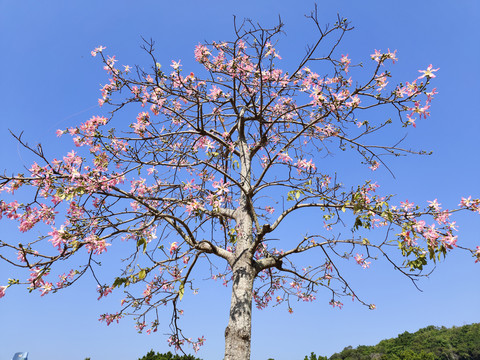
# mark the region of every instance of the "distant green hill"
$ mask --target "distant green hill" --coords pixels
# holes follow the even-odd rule
[[[378,344],[374,346],[358,346],[357,348],[347,347],[341,352],[333,354],[330,358],[324,357],[317,357],[313,352],[310,356],[306,356],[304,360],[420,360],[480,360],[480,324],[472,324],[459,327],[452,327],[452,328],[429,326],[414,333],[405,332],[392,339],[383,340]]]

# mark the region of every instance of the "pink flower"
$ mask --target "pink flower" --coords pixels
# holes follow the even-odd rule
[[[92,51],[91,50],[91,54],[94,58],[97,54],[97,53],[102,52],[105,48],[106,50],[106,47],[100,46],[96,48]]]
[[[222,94],[223,93],[222,90],[214,85],[213,85],[209,95],[212,99],[213,100],[217,100]]]
[[[435,215],[435,220],[440,224],[447,224],[448,221],[451,214],[450,213],[448,210],[444,210],[446,211],[439,212],[439,213]]]
[[[118,313],[112,314],[104,314],[100,315],[99,321],[106,321],[107,325],[107,326],[114,322],[115,320],[118,324],[119,322],[119,321],[122,317],[122,315],[117,312]]]
[[[219,194],[225,194],[229,192],[230,190],[227,188],[230,186],[230,182],[223,183],[223,179],[219,180],[221,181],[214,181],[212,185],[216,190],[217,188],[216,193]]]
[[[425,95],[427,95],[427,102],[431,102],[433,98],[434,95],[439,93],[435,90],[437,89],[435,88],[430,92],[426,92]]]
[[[172,65],[170,65],[175,71],[179,69],[181,66],[180,61],[181,63],[180,59],[178,62],[172,60]]]
[[[274,208],[270,206],[266,206],[265,209],[269,214],[273,214],[275,210],[274,209]]]
[[[377,170],[380,165],[381,164],[377,161],[375,159],[372,163],[372,164],[369,168],[373,171]]]
[[[170,254],[173,255],[173,254],[178,248],[178,244],[177,242],[173,242],[172,244],[171,242],[170,249]]]
[[[341,62],[344,67],[344,71],[347,72],[348,72],[348,69],[351,62],[351,59],[348,58],[348,54],[346,55],[342,55],[340,62]]]
[[[113,291],[113,287],[103,286],[98,285],[97,288],[97,292],[101,295],[96,299],[99,300],[103,297],[105,297]]]
[[[422,220],[418,221],[414,220],[416,223],[417,224],[413,225],[413,229],[417,232],[421,232],[424,228],[426,223],[424,222],[426,221]]]
[[[445,246],[450,249],[457,246],[456,244],[457,240],[457,236],[454,236],[450,233],[447,234],[447,235],[443,237],[442,242],[444,242]]]
[[[297,166],[298,169],[297,170],[300,174],[302,169],[306,171],[315,171],[316,169],[312,159],[308,161],[306,159],[303,159],[299,160],[293,165]]]
[[[371,262],[368,262],[363,259],[363,255],[361,255],[357,253],[354,257],[357,264],[361,265],[364,269],[368,268]]]
[[[414,126],[416,129],[416,125],[415,123],[416,119],[412,117],[414,116],[412,114],[408,114],[407,116],[408,122],[407,120],[407,125],[410,124]]]
[[[430,246],[436,246],[436,241],[440,235],[436,229],[435,231],[435,226],[434,224],[429,227],[426,227],[426,229],[428,230],[424,231],[423,235],[427,240]]]
[[[41,296],[43,296],[49,293],[53,288],[53,284],[49,282],[45,282],[42,286],[43,291],[42,289],[41,292],[42,290]]]
[[[1,298],[5,296],[5,290],[6,290],[8,286],[0,286],[0,298]]]
[[[398,60],[398,58],[396,58],[396,54],[397,50],[396,49],[393,53],[389,50],[391,49],[388,49],[388,53],[384,54],[385,55],[387,59],[391,59],[394,65],[396,60],[397,62]]]
[[[211,54],[207,47],[203,45],[200,44],[195,47],[194,55],[197,62],[204,62],[209,58],[207,57]]]
[[[331,300],[329,304],[333,306],[333,307],[337,307],[341,309],[342,308],[344,304],[339,301],[337,301]]]
[[[355,258],[356,262],[359,264],[361,264],[363,260],[363,259],[362,255],[360,255],[357,253],[354,258]]]
[[[66,240],[63,238],[65,235],[64,225],[63,224],[59,230],[58,230],[53,227],[52,226],[52,231],[47,234],[53,237],[49,240],[53,245],[55,248],[56,246],[58,250],[61,250],[62,245],[66,243]]]
[[[151,167],[147,169],[148,176],[149,175],[151,175],[157,172],[158,171],[154,168],[156,167]]]
[[[430,78],[434,78],[437,76],[432,73],[435,72],[439,70],[439,68],[435,69],[433,69],[433,65],[431,63],[426,70],[419,70],[420,73],[422,73],[424,74],[417,79],[421,79],[425,77]]]
[[[375,53],[370,55],[372,60],[377,61],[375,62],[380,62],[381,59],[383,54],[382,55],[381,51],[375,49]]]
[[[376,85],[378,86],[377,91],[379,91],[379,92],[384,89],[387,85],[388,84],[387,77],[386,73],[385,72],[375,77]]]
[[[278,156],[279,160],[287,163],[293,160],[292,159],[288,154],[289,153],[279,153]]]
[[[467,208],[471,205],[472,201],[472,199],[470,195],[468,198],[466,198],[462,197],[461,201],[459,205],[459,206],[463,207],[467,207]]]
[[[440,204],[438,202],[436,198],[435,200],[431,201],[426,201],[429,203],[429,207],[433,208],[435,211],[439,211],[441,208]]]
[[[344,104],[348,107],[357,107],[360,103],[361,102],[359,97],[356,95],[355,95],[349,99],[352,99]],[[359,128],[363,123],[364,122],[358,122],[357,125]],[[361,125],[359,126],[358,125],[359,123]]]
[[[188,203],[185,207],[187,213],[190,214],[193,212],[202,208],[202,204],[195,199],[192,202]]]
[[[393,53],[389,50],[389,48],[387,53],[383,53],[379,50],[376,50],[376,48],[374,54],[372,54],[370,55],[372,60],[376,61],[378,63],[382,62],[382,64],[385,59],[390,59],[394,62],[393,63],[398,60],[395,55],[397,50],[396,49]]]
[[[103,253],[103,252],[107,251],[107,246],[108,246],[112,245],[108,243],[103,239],[101,239],[97,236],[92,234],[88,236],[85,240],[85,245],[88,252],[89,253],[93,251],[93,253],[98,255]]]
[[[270,42],[267,42],[265,45],[265,47],[269,50],[265,53],[265,57],[266,57],[273,54],[273,56],[278,58],[281,59],[282,59],[282,57],[278,55],[275,51],[275,49]]]

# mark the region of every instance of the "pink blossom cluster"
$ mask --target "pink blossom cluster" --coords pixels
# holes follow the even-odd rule
[[[132,124],[132,128],[133,128],[135,133],[142,137],[146,136],[145,135],[146,129],[149,124],[150,126],[149,118],[150,120],[150,115],[146,112],[141,112],[143,113],[139,113],[136,119],[137,121],[136,123]]]
[[[98,285],[97,288],[97,292],[99,293],[99,297],[96,299],[99,300],[103,297],[105,297],[113,291],[113,287],[105,286],[107,285],[102,286]]]
[[[16,220],[20,222],[19,229],[22,233],[28,231],[34,227],[37,223],[41,221],[47,225],[52,224],[55,220],[55,216],[57,213],[53,208],[41,203],[40,208],[27,206],[23,207],[24,212],[22,213],[20,212],[21,206],[16,200],[12,202],[7,203],[0,199],[0,220],[4,216],[12,220]]]
[[[195,213],[194,214],[203,209],[203,204],[196,199],[192,199],[192,200],[185,204],[185,210],[189,215],[193,213]],[[213,201],[212,204],[213,206]]]
[[[329,303],[333,308],[338,307],[340,309],[345,305],[342,302],[338,301],[332,299]]]
[[[209,138],[205,136],[201,137],[195,142],[194,147],[195,150],[199,149],[205,149],[206,152],[210,152],[208,151],[215,149],[215,143]]]
[[[41,292],[41,296],[43,296],[53,290],[54,286],[52,283],[44,280],[45,279],[43,278],[49,274],[49,270],[45,270],[38,267],[34,267],[36,268],[31,269],[30,277],[27,281],[30,285],[31,290],[32,289],[39,289]]]
[[[176,251],[177,253],[178,247],[179,247],[178,242],[174,242],[172,243],[171,244],[169,250],[170,251],[170,255],[173,255]]]
[[[347,74],[350,64],[351,64],[351,60],[352,59],[348,58],[348,54],[346,55],[344,55],[342,54],[340,62],[342,64],[343,68],[343,69]]]
[[[369,268],[371,262],[366,261],[363,257],[364,256],[357,253],[354,257],[354,258],[357,263],[357,264],[361,265],[363,269]]]
[[[315,171],[316,169],[316,167],[314,163],[313,164],[313,159],[311,159],[308,161],[305,159],[300,159],[294,164],[297,168],[297,172],[300,174],[304,171],[308,172]]]
[[[463,208],[476,212],[480,214],[480,199],[472,199],[472,197],[470,195],[468,198],[462,197],[461,201],[459,205],[462,209]]]
[[[99,255],[106,251],[108,246],[111,246],[111,244],[106,242],[106,240],[99,237],[96,234],[92,233],[86,237],[84,241],[86,249],[87,249],[88,253],[92,253],[98,255]]]
[[[94,58],[98,53],[100,53],[107,48],[103,46],[100,46],[96,48],[92,51],[91,50],[91,54]]]
[[[457,246],[457,236],[453,235],[453,231],[457,230],[456,221],[450,221],[451,211],[441,209],[441,205],[436,199],[432,201],[428,201],[429,207],[433,213],[433,217],[440,227],[436,229],[436,224],[427,225],[425,221],[414,218],[414,214],[413,211],[418,211],[419,207],[408,201],[401,203],[401,207],[402,213],[398,214],[410,219],[411,219],[411,229],[405,228],[403,230],[399,235],[402,240],[409,246],[417,246],[417,241],[421,236],[425,239],[429,248],[433,249],[440,246],[446,249],[451,249]]]
[[[392,53],[389,48],[386,53],[382,53],[381,50],[379,50],[375,49],[373,54],[371,54],[371,59],[377,62],[378,63],[383,65],[384,62],[389,59],[394,63],[398,60],[396,57],[396,50]]]
[[[288,163],[292,161],[292,159],[288,154],[287,152],[282,152],[277,155],[279,160],[285,163]]]
[[[221,195],[223,195],[229,193],[229,186],[231,186],[230,182],[227,181],[225,184],[223,179],[220,179],[220,181],[214,181],[212,185],[216,190],[216,194]]]
[[[197,341],[192,341],[191,338],[187,339],[179,339],[177,335],[171,335],[168,339],[167,341],[169,345],[175,347],[176,350],[180,350],[181,348],[185,343],[186,342],[190,344],[195,352],[198,352],[199,348],[204,345],[205,340],[204,336],[200,337],[199,337]]]
[[[113,323],[114,322],[119,323],[119,320],[124,316],[118,312],[114,314],[104,314],[100,315],[99,321],[105,321],[107,325],[107,326]]]

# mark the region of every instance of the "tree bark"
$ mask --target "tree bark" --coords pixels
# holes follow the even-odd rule
[[[254,266],[253,253],[251,247],[253,243],[253,208],[251,196],[251,162],[248,144],[245,139],[244,130],[244,120],[241,114],[239,121],[239,134],[240,162],[241,167],[240,174],[240,180],[242,187],[238,208],[234,211],[234,216],[236,223],[236,239],[235,258],[231,264],[233,277],[232,282],[232,291],[229,321],[225,331],[225,355],[224,360],[250,360],[251,348],[251,325],[253,290],[253,285],[256,274]]]
[[[251,264],[246,264],[245,261],[241,261],[233,268],[233,276],[231,304],[229,322],[225,332],[225,356],[224,360],[250,360],[251,346],[251,327],[252,305],[252,295],[254,276],[254,270]]]

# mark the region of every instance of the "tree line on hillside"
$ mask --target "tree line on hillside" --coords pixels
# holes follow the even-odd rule
[[[356,348],[349,346],[345,347],[340,353],[335,353],[330,357],[322,356],[318,356],[313,352],[309,355],[304,357],[304,360],[480,360],[480,323],[451,328],[430,326],[421,329],[414,333],[410,333],[406,331],[395,338],[388,339],[380,341],[377,345],[371,346],[367,346],[361,345]],[[143,357],[138,360],[202,360],[191,355],[175,355],[170,352],[162,354],[152,350]],[[274,360],[272,357],[267,360]]]
[[[406,331],[395,338],[383,340],[376,345],[372,346],[366,346],[362,345],[355,348],[351,346],[346,347],[339,353],[335,353],[329,358],[320,356],[318,357],[312,352],[309,358],[307,355],[303,360],[475,360],[480,359],[480,324],[472,324],[459,327],[452,327],[452,328],[429,326],[421,329],[414,333],[410,333]]]

